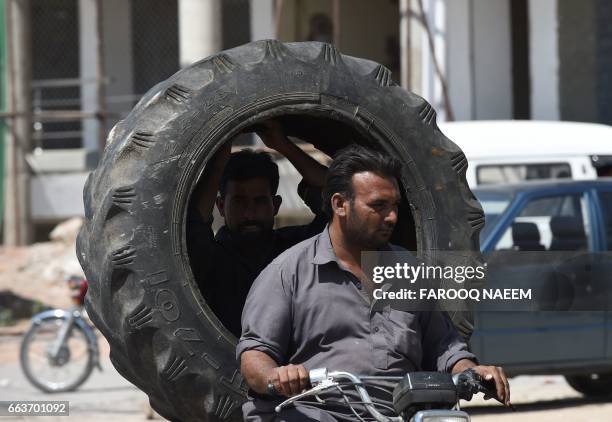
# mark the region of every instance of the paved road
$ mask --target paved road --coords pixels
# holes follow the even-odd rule
[[[107,358],[102,361],[103,371],[95,370],[90,378],[75,392],[55,394],[46,394],[34,388],[24,377],[19,367],[17,359],[17,352],[20,336],[0,337],[0,400],[4,401],[17,400],[66,400],[70,402],[70,417],[46,417],[42,419],[46,422],[68,420],[73,421],[77,420],[91,422],[106,421],[111,420],[133,422],[146,420],[145,415],[145,405],[148,401],[146,395],[120,376]],[[41,421],[40,417],[20,418],[1,417],[2,421],[7,420],[24,420]]]
[[[475,399],[469,403],[464,403],[464,408],[471,416],[473,422],[502,422],[511,421],[532,422],[556,422],[563,420],[577,422],[612,421],[612,396],[607,400],[600,400],[586,399],[570,387],[561,376],[520,376],[510,379],[512,401],[515,407],[515,413],[491,401],[485,401],[480,398]]]
[[[45,417],[44,422],[74,420],[92,422],[107,421],[112,418],[116,421],[137,422],[146,420],[145,412],[146,396],[119,375],[114,369],[107,358],[103,359],[103,372],[95,371],[87,382],[76,392],[53,395],[41,393],[29,384],[19,369],[17,354],[20,336],[0,336],[0,400],[68,400],[70,404],[70,416],[62,418]],[[477,399],[462,405],[475,422],[500,422],[520,420],[522,422],[556,422],[560,420],[569,420],[575,422],[612,421],[612,401],[586,399],[569,387],[561,376],[542,376],[534,377],[522,376],[510,379],[513,402],[517,411],[512,412],[491,401]],[[2,418],[2,420],[21,420],[40,421],[40,418]],[[102,342],[103,356],[108,356],[107,346]]]

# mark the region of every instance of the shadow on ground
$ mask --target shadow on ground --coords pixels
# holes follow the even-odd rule
[[[588,398],[584,397],[578,398],[569,398],[549,400],[540,401],[533,403],[518,404],[514,406],[514,410],[500,406],[478,406],[470,407],[468,411],[471,415],[481,415],[500,414],[528,412],[538,411],[559,410],[567,408],[576,408],[582,406],[586,406],[594,404],[604,404],[612,402],[612,391],[611,395],[598,398]]]

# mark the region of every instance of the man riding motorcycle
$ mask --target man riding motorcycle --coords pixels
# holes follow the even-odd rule
[[[351,414],[305,404],[282,410],[279,415],[274,415],[274,407],[282,399],[273,395],[294,396],[309,386],[308,371],[314,368],[327,367],[364,375],[395,376],[418,370],[433,370],[455,374],[471,368],[485,379],[494,381],[498,398],[507,405],[511,402],[508,381],[502,368],[480,365],[456,331],[447,315],[441,311],[413,312],[400,311],[387,306],[375,308],[372,301],[373,284],[361,267],[361,252],[371,250],[393,250],[399,248],[388,243],[398,218],[398,209],[401,197],[399,187],[401,163],[379,152],[356,146],[352,146],[338,152],[329,168],[323,192],[323,208],[332,221],[321,233],[289,249],[275,259],[256,279],[248,295],[242,317],[243,330],[236,352],[241,365],[241,371],[251,390],[251,399],[243,407],[244,420],[261,421],[353,420]],[[390,406],[383,397],[378,397],[382,405]]]

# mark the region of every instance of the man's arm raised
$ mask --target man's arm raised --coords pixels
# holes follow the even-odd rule
[[[211,221],[213,209],[219,187],[220,180],[225,166],[229,158],[231,151],[231,142],[226,142],[215,154],[208,163],[200,179],[200,182],[194,193],[196,203],[196,207],[201,218],[205,221]]]
[[[303,365],[295,365],[279,366],[270,356],[263,352],[255,350],[249,350],[242,353],[241,358],[241,372],[251,389],[260,394],[270,394],[268,385],[272,384],[277,393],[289,397],[298,394],[310,385],[308,373]]]
[[[275,150],[287,158],[299,172],[308,184],[315,187],[322,187],[324,183],[327,170],[327,167],[321,164],[311,157],[286,137],[280,124],[277,120],[272,119],[264,122],[260,125],[263,129],[255,131],[267,147]]]

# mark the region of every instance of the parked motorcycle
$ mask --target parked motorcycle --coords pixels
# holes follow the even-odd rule
[[[22,371],[31,384],[44,392],[51,393],[71,391],[76,389],[86,381],[95,367],[101,370],[97,338],[93,327],[86,319],[86,312],[83,306],[88,284],[84,278],[76,276],[71,276],[67,280],[71,293],[71,297],[74,305],[70,310],[56,309],[47,310],[33,316],[31,326],[25,334],[22,341],[20,351],[20,359]]]
[[[335,400],[334,405],[343,404],[349,408],[357,421],[373,420],[383,422],[444,422],[449,421],[470,422],[469,415],[459,409],[459,399],[470,400],[473,395],[481,392],[492,397],[496,397],[494,382],[484,380],[474,370],[470,369],[455,375],[436,372],[411,372],[402,377],[384,376],[358,376],[348,372],[337,371],[331,372],[324,368],[309,371],[312,388],[288,399],[277,406],[274,410],[278,413],[284,408],[310,397],[315,397],[319,405],[325,405],[324,394],[334,393],[335,397],[342,397],[340,401]],[[397,382],[393,394],[393,409],[388,408],[397,416],[387,416],[379,410],[380,404],[374,403],[365,387],[367,382],[388,381]],[[355,389],[361,399],[357,400],[347,394],[346,387]],[[304,402],[312,405],[312,402]]]

